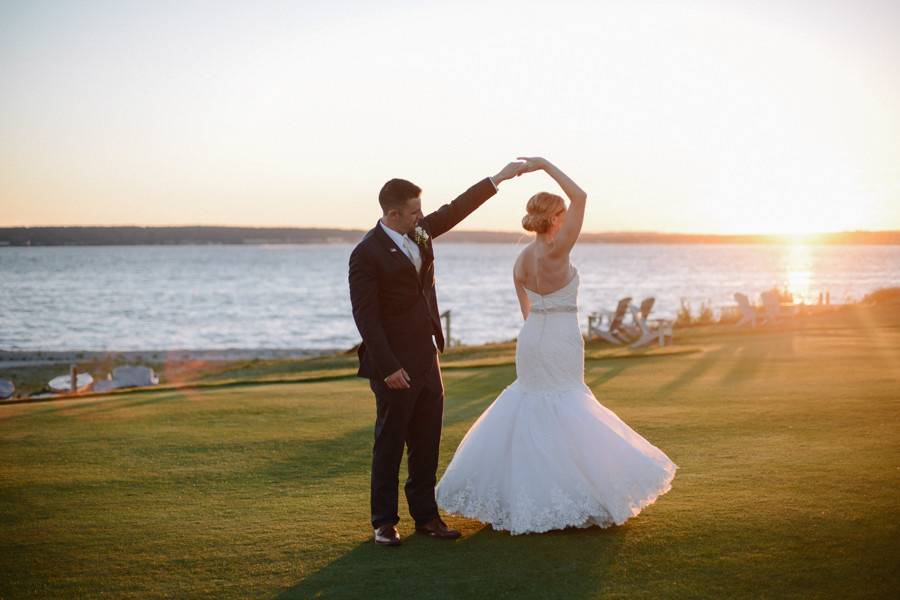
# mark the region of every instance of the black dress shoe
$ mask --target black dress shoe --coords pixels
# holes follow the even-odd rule
[[[416,532],[422,534],[442,539],[456,539],[462,536],[460,531],[448,528],[446,524],[438,517],[437,517],[422,526],[416,525]]]
[[[388,524],[389,525],[383,525],[375,529],[374,530],[374,538],[376,543],[382,545],[395,546],[400,545],[401,541],[396,526]]]

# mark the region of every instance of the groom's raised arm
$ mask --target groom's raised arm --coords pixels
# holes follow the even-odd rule
[[[371,355],[382,379],[394,373],[402,368],[390,347],[382,325],[378,301],[377,275],[374,267],[364,254],[365,250],[358,245],[351,254],[349,262],[349,282],[352,311],[355,322],[366,348],[366,352]]]
[[[471,187],[451,202],[442,206],[422,219],[425,223],[427,229],[434,239],[450,230],[497,192],[497,188],[492,182],[490,178],[485,178]]]
[[[518,175],[524,163],[518,162],[511,162],[496,175],[492,177],[487,177],[472,186],[451,202],[442,206],[422,219],[433,238],[437,237],[450,230],[497,192],[499,183]]]

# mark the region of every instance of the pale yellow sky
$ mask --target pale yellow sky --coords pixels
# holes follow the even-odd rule
[[[855,229],[900,229],[900,9],[895,2],[780,1],[776,2],[455,2],[440,6],[401,2],[4,2],[0,15],[0,225],[218,225],[370,227],[378,217],[377,191],[386,179],[403,176],[422,186],[424,208],[435,208],[519,154],[541,154],[556,162],[590,193],[585,230],[793,233]],[[463,223],[463,229],[516,230],[528,196],[555,185],[538,173],[504,185],[500,194]]]

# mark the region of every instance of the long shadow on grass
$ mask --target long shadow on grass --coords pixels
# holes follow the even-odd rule
[[[172,400],[181,400],[185,395],[179,391],[161,392],[148,396],[132,394],[116,397],[100,397],[95,400],[79,401],[75,403],[61,402],[50,405],[37,407],[31,410],[25,410],[16,415],[0,416],[0,422],[38,417],[55,416],[85,416],[125,409]]]
[[[443,421],[443,426],[446,428],[461,422],[473,422],[496,398],[501,393],[503,388],[496,389],[492,386],[489,390],[481,393],[468,395],[462,398],[453,398],[445,403]]]
[[[721,376],[721,383],[727,385],[742,384],[751,382],[765,375],[768,370],[776,366],[778,360],[795,354],[794,339],[795,331],[787,331],[774,336],[748,338],[745,343],[734,346],[735,350],[731,367]]]
[[[447,404],[445,404],[443,422],[444,429],[462,422],[473,422],[494,400],[500,391],[469,396],[463,399],[454,400]]]
[[[626,361],[622,360],[613,362],[609,364],[603,364],[586,369],[585,378],[586,384],[590,387],[597,387],[609,381],[620,374],[633,365],[633,361]],[[603,371],[598,374],[593,374],[599,370]]]
[[[99,402],[74,405],[60,405],[55,412],[68,417],[70,412],[82,416],[90,416],[124,410],[129,410],[137,407],[171,401],[182,401],[186,395],[181,392],[171,392],[152,395],[143,398],[127,396]]]
[[[693,364],[677,377],[668,383],[660,387],[658,393],[671,393],[689,384],[707,372],[721,360],[729,358],[737,352],[738,346],[726,345],[711,351],[706,352],[694,361]]]
[[[485,527],[457,541],[436,540],[416,535],[407,535],[400,547],[380,547],[369,541],[361,543],[345,554],[278,595],[279,600],[299,598],[488,598],[495,597],[536,598],[577,598],[600,597],[615,568],[619,550],[630,528],[626,525],[609,528],[568,529],[540,534],[514,536]]]
[[[763,336],[745,336],[739,340],[724,344],[714,350],[706,352],[677,377],[659,388],[659,393],[671,393],[690,384],[725,361],[724,374],[719,378],[719,384],[727,385],[742,384],[752,382],[765,375],[768,370],[775,367],[779,359],[785,359],[795,354],[794,339],[795,331],[786,331]]]
[[[282,481],[301,481],[305,485],[348,475],[369,473],[372,447],[374,436],[374,421],[372,426],[349,430],[340,434],[318,440],[297,442],[296,451],[289,459],[270,463],[257,471],[261,476]]]

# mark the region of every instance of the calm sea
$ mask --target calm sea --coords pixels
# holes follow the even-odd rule
[[[268,246],[165,246],[0,248],[0,350],[148,350],[252,348],[346,349],[359,342],[348,299],[347,266],[351,245]],[[584,329],[588,312],[613,307],[619,298],[629,294],[636,300],[655,295],[657,316],[674,316],[682,298],[696,307],[704,301],[716,307],[734,304],[733,293],[740,291],[755,299],[762,290],[787,287],[799,300],[816,301],[819,292],[829,291],[833,304],[856,299],[877,288],[900,285],[900,246],[633,245],[587,244],[576,247],[572,260],[581,273],[580,318]],[[513,339],[522,323],[511,279],[512,263],[520,247],[512,244],[444,244],[436,245],[438,298],[442,310],[452,310],[452,337],[470,344]]]

